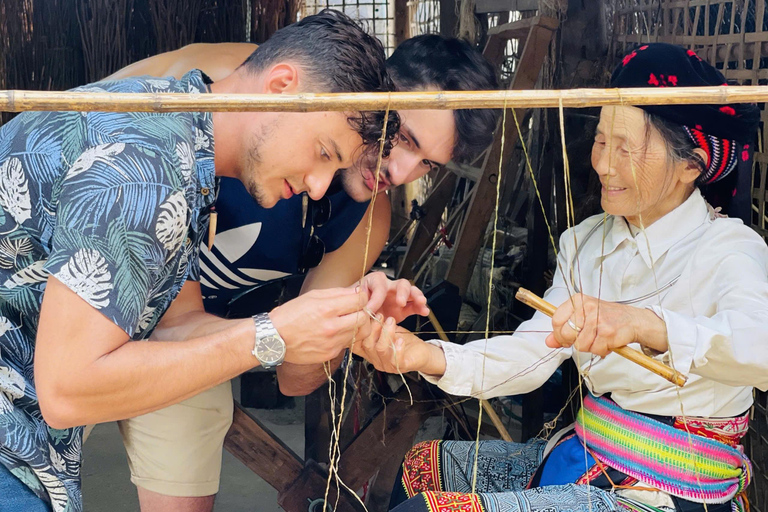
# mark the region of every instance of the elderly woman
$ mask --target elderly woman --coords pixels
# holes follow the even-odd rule
[[[755,105],[671,105],[637,108],[631,106],[603,107],[593,145],[592,164],[602,183],[601,203],[605,213],[590,218],[560,236],[559,270],[544,299],[559,306],[552,320],[540,313],[520,325],[516,334],[459,345],[438,341],[425,342],[404,331],[392,336],[394,323],[388,320],[355,350],[383,371],[417,371],[450,394],[484,398],[525,393],[540,387],[566,358],[572,357],[585,377],[586,389],[576,424],[547,441],[535,440],[524,445],[497,441],[479,443],[476,493],[471,495],[475,455],[474,442],[431,441],[417,445],[407,455],[392,504],[397,511],[453,511],[608,510],[619,509],[721,512],[740,509],[751,468],[738,443],[746,431],[754,387],[768,389],[768,250],[763,240],[740,220],[725,217],[706,202],[699,187],[706,189],[715,181],[728,180],[732,194],[719,194],[734,206],[749,189],[751,150],[760,112]],[[726,85],[722,75],[691,51],[665,44],[648,44],[627,55],[612,76],[612,87]],[[609,351],[629,344],[689,375],[688,383],[680,390],[660,377]],[[746,186],[733,188],[739,170],[747,173]]]

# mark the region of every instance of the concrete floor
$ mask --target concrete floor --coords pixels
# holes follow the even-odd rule
[[[139,510],[136,488],[130,481],[130,474],[121,437],[116,422],[96,426],[84,446],[84,460],[82,469],[84,512],[134,512]],[[220,492],[216,498],[215,512],[251,511],[258,512],[277,512],[282,510],[277,504],[277,492],[225,450],[223,460]],[[299,399],[293,408],[284,410],[263,410],[249,409],[274,432],[278,432],[281,439],[296,453],[303,457],[304,449],[303,401]]]

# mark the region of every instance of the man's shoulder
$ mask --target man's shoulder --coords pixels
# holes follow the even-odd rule
[[[213,130],[210,113],[182,112],[155,113],[149,112],[88,112],[83,114],[85,125],[84,136],[86,137],[85,146],[90,147],[116,143],[141,147],[148,151],[153,152],[159,157],[170,159],[188,167],[192,167],[198,149],[212,147]],[[140,93],[201,93],[207,91],[205,82],[201,73],[195,69],[179,80],[173,78],[141,77],[96,82],[72,90],[81,92]]]
[[[103,92],[126,93],[202,93],[206,91],[203,75],[199,70],[194,69],[178,79],[171,76],[158,77],[145,75],[118,79],[106,79],[74,88],[73,92]]]

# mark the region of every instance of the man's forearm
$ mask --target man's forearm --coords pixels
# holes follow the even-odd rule
[[[58,428],[117,420],[141,415],[181,401],[234,377],[258,365],[258,361],[251,355],[255,328],[251,319],[223,321],[228,324],[226,329],[214,333],[184,341],[136,341],[127,343],[94,361],[66,383],[59,386],[43,410],[49,423]],[[207,325],[221,327],[220,323],[214,322]]]
[[[322,385],[328,382],[328,374],[324,365],[299,365],[288,363],[284,363],[277,368],[277,375],[281,393],[288,396],[302,396],[310,394]],[[347,353],[342,353],[341,355],[329,362],[328,371],[331,375],[338,369]]]
[[[176,340],[180,341],[189,340],[200,337],[219,332],[231,327],[233,320],[222,318],[212,314],[202,311],[192,311],[169,319],[163,318],[149,339],[152,340]]]

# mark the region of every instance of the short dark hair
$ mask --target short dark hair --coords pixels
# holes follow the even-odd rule
[[[387,69],[399,90],[410,90],[431,87],[448,91],[471,90],[491,90],[499,87],[494,69],[484,57],[467,42],[456,38],[450,38],[434,34],[427,34],[408,39],[398,46],[386,63]],[[491,144],[500,111],[491,109],[454,110],[457,136],[453,151],[453,161],[468,162]]]
[[[294,61],[308,73],[315,92],[386,92],[394,90],[394,85],[386,70],[384,49],[378,39],[368,34],[353,20],[340,11],[325,9],[315,15],[308,16],[277,31],[248,57],[241,67],[250,72],[257,73],[280,61]],[[373,144],[380,140],[384,112],[361,112],[348,120],[362,137],[364,144]],[[388,121],[387,140],[392,141],[399,129],[399,118],[395,112],[391,112]]]

